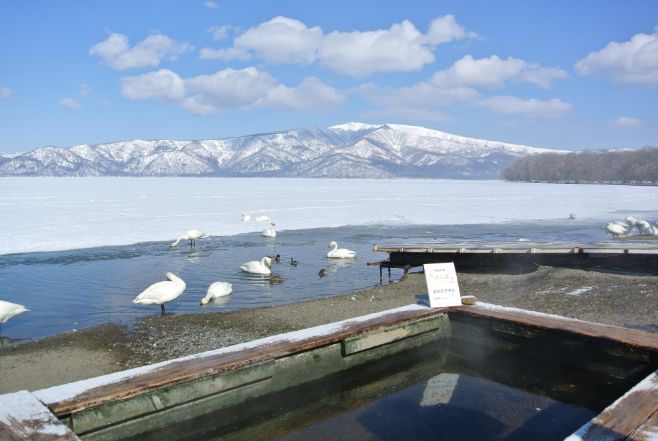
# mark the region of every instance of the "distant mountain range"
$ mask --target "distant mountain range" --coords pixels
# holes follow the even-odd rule
[[[421,127],[395,124],[373,125],[352,122],[323,129],[313,127],[215,140],[191,141],[176,141],[166,140],[148,141],[138,140],[92,145],[78,145],[68,148],[44,147],[25,153],[0,153],[0,176],[157,176],[296,177],[375,178],[410,177],[418,178],[499,179],[501,170],[517,157],[538,153],[559,151],[514,144],[463,137]]]

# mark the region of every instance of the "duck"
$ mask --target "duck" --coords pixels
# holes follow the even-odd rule
[[[262,233],[262,234],[264,237],[275,238],[276,236],[276,232],[274,226],[275,228],[275,223],[271,223],[270,227],[266,228]]]
[[[296,267],[298,265],[298,261],[291,257],[290,264],[291,266]]]
[[[328,271],[324,268],[320,270],[318,274],[321,278],[326,276],[328,275]]]
[[[186,283],[180,278],[171,272],[167,272],[165,276],[168,280],[155,283],[151,285],[147,288],[134,299],[132,303],[146,305],[160,305],[162,314],[165,315],[165,304],[176,299],[183,293],[186,288]]]
[[[244,263],[240,265],[240,269],[245,272],[253,274],[266,275],[271,275],[271,259],[266,256],[259,261],[249,261]]]
[[[268,256],[271,260],[279,264],[281,259],[280,254],[275,254],[277,255]]]
[[[26,307],[22,305],[0,300],[0,330],[2,325],[10,319],[15,316],[25,312],[30,311]]]
[[[190,230],[185,234],[180,237],[169,246],[173,248],[177,246],[181,240],[190,240],[190,247],[195,247],[196,241],[198,239],[206,236],[205,233],[195,229]]]
[[[338,247],[337,242],[331,241],[329,244],[330,251],[327,253],[327,257],[332,258],[352,258],[356,257],[356,252],[348,249],[340,249],[336,247]]]
[[[205,297],[200,300],[200,305],[205,305],[211,301],[211,300],[229,295],[232,293],[232,284],[227,282],[223,282],[219,281],[211,284],[208,288],[207,293]]]

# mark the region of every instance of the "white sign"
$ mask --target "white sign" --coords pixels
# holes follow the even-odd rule
[[[461,298],[455,268],[453,262],[444,263],[424,264],[424,270],[428,292],[430,307],[436,307],[461,306]]]

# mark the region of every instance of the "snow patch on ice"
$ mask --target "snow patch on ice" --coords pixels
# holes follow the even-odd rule
[[[573,291],[565,293],[567,294],[565,295],[572,296],[576,296],[576,297],[581,295],[592,290],[595,287],[589,286],[591,287],[585,287],[579,288]]]

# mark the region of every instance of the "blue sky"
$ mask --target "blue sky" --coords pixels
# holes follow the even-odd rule
[[[419,125],[465,136],[545,147],[574,149],[658,146],[658,1],[404,1],[138,1],[1,1],[0,5],[0,151],[26,151],[48,145],[65,146],[135,139],[210,139],[309,126],[325,127],[350,121]]]

